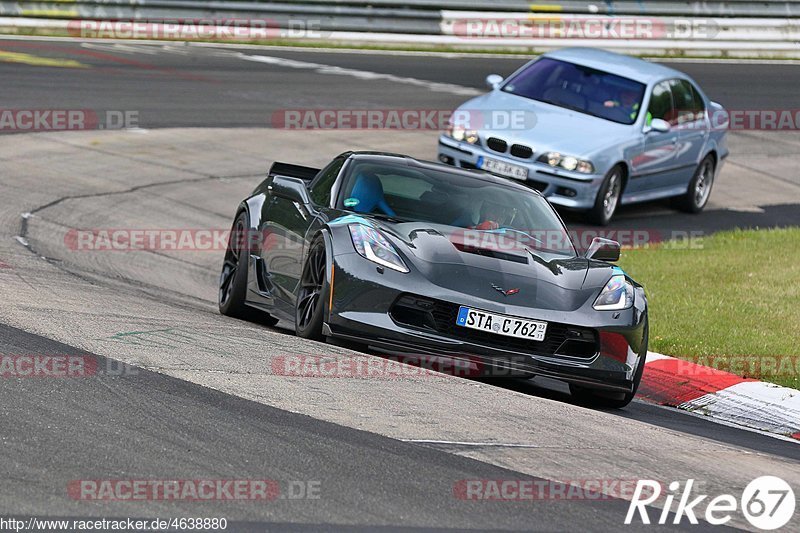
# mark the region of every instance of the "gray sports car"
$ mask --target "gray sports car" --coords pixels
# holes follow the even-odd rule
[[[462,168],[477,168],[519,180],[541,191],[552,204],[586,212],[589,221],[603,226],[610,221],[619,205],[672,197],[680,210],[697,213],[704,208],[727,153],[726,136],[728,117],[721,105],[711,101],[692,79],[678,71],[643,60],[597,49],[571,48],[545,54],[527,64],[505,80],[495,74],[486,78],[492,92],[464,103],[455,113],[450,127],[439,139],[439,161]],[[523,111],[530,116],[524,120],[490,120],[495,116]]]
[[[281,319],[303,338],[343,342],[358,348],[369,346],[391,353],[422,355],[479,363],[484,375],[545,375],[569,382],[574,394],[592,403],[620,407],[632,400],[642,375],[647,348],[647,303],[643,289],[611,262],[619,257],[619,244],[596,238],[586,253],[579,256],[559,216],[541,194],[509,179],[391,154],[351,152],[340,155],[322,170],[275,162],[268,177],[238,206],[219,284],[219,307],[222,314],[277,323]]]

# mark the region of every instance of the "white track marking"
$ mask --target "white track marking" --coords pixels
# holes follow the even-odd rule
[[[542,448],[547,446],[529,444],[509,443],[477,442],[452,441],[442,440],[414,439],[399,439],[405,442],[419,444],[429,444],[452,445],[465,446],[488,447],[501,447],[524,448]]]
[[[765,382],[742,382],[721,390],[681,404],[679,408],[735,424],[783,435],[794,433],[798,430],[798,420],[800,420],[800,391]]]
[[[673,357],[667,356],[659,353],[648,351],[646,361],[648,363],[658,360],[669,359],[673,359]]]
[[[294,60],[271,56],[239,54],[238,57],[244,60],[258,62],[286,68],[312,70],[321,74],[348,76],[363,80],[379,80],[420,87],[436,92],[442,92],[467,96],[475,96],[485,92],[473,88],[452,84],[435,82],[408,77],[404,77],[388,74],[347,68],[317,63]]]
[[[111,43],[106,44],[100,43],[85,42],[81,43],[81,47],[86,48],[126,54],[138,54],[155,55],[160,51],[159,48],[142,44],[133,44]]]

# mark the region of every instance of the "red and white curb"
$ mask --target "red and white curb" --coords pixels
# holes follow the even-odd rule
[[[731,373],[648,351],[647,362],[637,396],[647,401],[684,410],[725,423],[800,440],[800,390],[793,389],[769,383],[741,377]]]

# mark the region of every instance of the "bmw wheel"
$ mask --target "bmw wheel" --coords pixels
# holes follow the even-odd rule
[[[676,198],[676,207],[683,211],[690,213],[698,213],[702,211],[706,205],[709,199],[715,175],[715,161],[713,156],[710,154],[705,157],[697,168],[685,195]]]
[[[606,176],[598,193],[594,207],[588,213],[588,220],[595,225],[604,226],[610,222],[614,215],[620,202],[624,184],[623,168],[618,165],[611,169]]]

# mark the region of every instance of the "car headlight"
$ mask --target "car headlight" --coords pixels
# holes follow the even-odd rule
[[[377,230],[363,224],[352,224],[348,226],[354,247],[359,254],[368,260],[380,265],[401,272],[406,273],[410,271],[390,242]]]
[[[563,155],[557,152],[546,152],[539,157],[538,161],[549,165],[553,167],[559,167],[571,171],[576,171],[582,173],[589,174],[594,173],[594,167],[592,163],[588,161],[579,159],[575,157]]]
[[[596,299],[593,305],[594,309],[599,310],[620,310],[627,309],[633,305],[634,295],[634,289],[632,284],[626,279],[624,275],[613,275]]]
[[[479,140],[478,133],[476,130],[471,130],[455,125],[450,125],[446,131],[446,134],[450,137],[460,142],[465,141],[471,144],[477,144]]]

